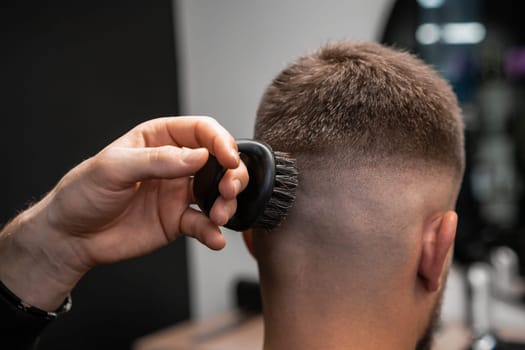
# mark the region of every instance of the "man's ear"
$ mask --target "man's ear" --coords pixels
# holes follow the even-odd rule
[[[245,245],[248,250],[252,256],[253,257],[257,260],[255,253],[255,251],[253,245],[253,233],[252,229],[249,229],[242,232]]]
[[[456,232],[458,219],[457,214],[453,211],[448,211],[431,222],[424,229],[422,243],[422,247],[418,271],[419,277],[423,279],[425,286],[428,291],[436,291],[440,288],[447,265],[449,255],[451,254]]]

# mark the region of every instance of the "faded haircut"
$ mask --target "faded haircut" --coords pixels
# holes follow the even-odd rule
[[[463,125],[456,97],[448,83],[433,69],[412,54],[372,43],[343,42],[330,43],[311,54],[301,57],[286,68],[274,79],[265,92],[258,108],[255,129],[255,138],[267,142],[276,150],[290,152],[294,155],[323,154],[346,155],[354,159],[380,161],[394,160],[400,162],[421,161],[453,169],[458,179],[462,177],[464,169]]]

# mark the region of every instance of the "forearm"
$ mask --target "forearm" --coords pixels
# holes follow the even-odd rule
[[[59,233],[54,231],[46,221],[46,211],[47,197],[40,202],[20,214],[1,230],[0,237],[0,279],[7,288],[20,298],[23,302],[46,311],[53,311],[60,307],[70,292],[83,274],[79,271],[73,271],[66,262],[71,256],[65,242],[58,237]]]

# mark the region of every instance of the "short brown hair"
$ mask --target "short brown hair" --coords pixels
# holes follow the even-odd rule
[[[422,160],[451,167],[462,177],[464,167],[463,125],[456,97],[448,83],[431,68],[413,55],[377,44],[368,43],[338,42],[326,45],[312,54],[301,57],[282,71],[272,82],[263,96],[257,114],[254,138],[268,142],[275,150],[306,154],[328,151],[341,151],[342,146],[355,157],[407,160]]]

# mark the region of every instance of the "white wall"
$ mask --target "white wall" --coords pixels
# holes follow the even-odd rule
[[[235,137],[251,137],[255,112],[261,95],[265,87],[278,72],[291,60],[316,48],[327,41],[346,38],[370,41],[378,38],[391,7],[392,0],[258,0],[174,0],[175,30],[178,41],[179,66],[182,114],[203,114],[215,116]],[[233,279],[239,276],[256,276],[256,264],[245,251],[240,234],[230,231],[225,232],[228,244],[223,252],[212,252],[194,242],[189,240],[191,303],[192,314],[198,318],[226,310],[232,305],[231,288]]]

